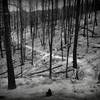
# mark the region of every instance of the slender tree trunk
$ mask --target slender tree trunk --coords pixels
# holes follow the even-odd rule
[[[16,51],[15,47],[16,49],[16,43],[14,39],[15,39],[14,36],[15,38],[14,33],[15,35],[16,29],[15,31],[16,24],[16,20],[15,22],[16,18],[15,19],[16,16],[14,12],[13,17],[13,37],[14,35],[13,39],[12,43],[12,47],[13,51],[12,49],[13,53],[13,57]]]
[[[67,53],[66,66],[66,78],[68,78],[68,62],[69,54],[70,46],[68,44],[67,49]]]
[[[97,20],[97,16],[96,5],[96,0],[94,0],[94,7],[95,19],[94,18],[95,26],[97,26],[98,25]]]
[[[20,47],[19,46],[19,15],[18,11],[19,13],[18,8],[17,6],[17,45],[18,51]],[[19,3],[17,0],[17,5],[18,7]]]
[[[89,10],[88,12],[89,6],[88,2],[89,4],[88,0],[86,2],[86,10],[87,8],[86,18],[87,24],[86,22],[87,30],[87,53],[88,51],[89,46],[89,42],[88,31],[88,14]]]
[[[76,3],[76,15],[75,24],[76,22],[75,27],[75,31],[74,40],[73,53],[73,68],[77,69],[77,50],[78,38],[79,26],[79,22],[80,8],[80,0],[77,0]],[[76,73],[76,79],[78,79],[78,73]]]
[[[33,64],[33,55],[34,49],[33,51],[34,47],[34,38],[33,34],[34,34],[32,31],[32,19],[31,8],[32,10],[31,2],[32,4],[31,0],[29,0],[29,7],[30,5],[29,11],[29,15],[30,23],[29,21],[30,25],[30,34],[32,37],[31,36],[32,42],[32,66]],[[35,29],[35,28],[34,27],[34,29]]]
[[[1,35],[0,37],[0,48],[1,56],[3,59],[3,55],[2,44],[2,40]],[[3,33],[1,31],[0,35]]]
[[[32,26],[31,26],[32,38],[32,66],[34,62],[33,63],[34,55],[34,38],[36,30],[35,26],[34,28],[34,32],[32,32]]]
[[[52,15],[51,20],[51,32],[49,38],[49,44],[50,56],[50,67],[49,72],[50,70],[49,74],[49,77],[51,80],[52,76],[52,50],[53,38],[53,26],[54,28],[53,21],[53,0],[51,0],[52,10],[52,12],[51,17]]]
[[[61,46],[62,58],[62,62],[63,60],[63,45],[62,34],[62,28],[61,30]]]
[[[86,14],[85,12],[84,24],[84,30],[83,35],[85,38],[86,34],[86,29],[85,31],[86,23],[87,23],[86,20]]]
[[[67,36],[67,52],[66,65],[66,78],[68,78],[68,70],[67,72],[68,68],[68,62],[69,54],[71,43],[71,34],[72,24],[71,26],[72,22],[72,16],[70,16],[69,20],[67,22],[68,26],[67,24],[68,28],[67,31],[68,29]],[[67,13],[71,15],[72,12],[70,12],[70,6],[71,8],[70,4],[71,4],[70,0],[68,0],[68,9],[69,7],[68,12],[70,13]]]
[[[42,35],[43,39],[42,40],[42,45],[45,50],[45,0],[42,0],[42,33],[43,31]]]
[[[21,51],[21,78],[23,75],[22,76],[23,70],[22,65],[24,65],[24,46],[23,48],[24,44],[23,46],[24,41],[22,40],[24,40],[23,37],[23,25],[22,20],[23,22],[22,15],[22,0],[19,0],[19,4],[20,14],[20,39]]]
[[[3,13],[2,0],[0,2],[0,49],[2,59],[3,57],[3,47],[2,43],[3,31],[4,27],[3,20]]]
[[[66,36],[66,0],[63,0],[63,18],[64,30],[64,43],[66,44],[67,43]]]
[[[11,40],[10,31],[10,16],[8,8],[8,1],[6,0],[2,0],[3,6],[4,21],[5,31],[4,37],[5,41],[4,39],[5,44],[6,54],[7,65],[8,73],[8,89],[15,89],[16,87],[15,78],[14,74],[14,70],[12,61],[11,50],[11,42],[10,38]]]
[[[93,29],[92,38],[94,36],[95,26],[97,26],[97,17],[96,4],[96,0],[93,0],[93,6],[94,16]]]
[[[58,0],[55,0],[55,5],[56,13],[55,24],[56,25],[57,25],[58,15]]]

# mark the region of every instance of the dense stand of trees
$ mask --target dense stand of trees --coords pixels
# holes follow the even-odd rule
[[[73,45],[73,69],[74,67],[77,71],[76,72],[76,79],[80,79],[78,77],[77,55],[77,48],[79,31],[80,29],[84,29],[83,34],[84,38],[86,35],[87,39],[87,49],[89,46],[88,26],[89,22],[88,19],[91,19],[91,21],[93,24],[93,30],[91,30],[92,34],[92,38],[95,35],[94,30],[95,30],[95,26],[98,25],[97,20],[97,11],[98,7],[96,7],[96,0],[62,0],[63,4],[63,8],[59,8],[59,0],[41,0],[41,10],[38,10],[38,0],[36,0],[35,5],[31,4],[33,3],[32,0],[30,0],[28,1],[29,7],[29,11],[27,12],[26,13],[23,9],[22,2],[25,0],[18,0],[16,1],[16,5],[17,11],[13,12],[10,13],[8,9],[8,0],[2,0],[0,2],[1,6],[0,7],[0,12],[1,16],[0,17],[2,17],[0,21],[0,50],[1,56],[3,59],[3,50],[5,47],[7,61],[8,75],[8,88],[11,89],[16,88],[15,80],[14,71],[12,60],[12,51],[11,47],[13,47],[13,53],[16,53],[16,50],[20,50],[21,71],[21,78],[23,74],[22,64],[23,66],[25,62],[25,50],[26,36],[27,32],[25,32],[25,30],[29,25],[30,29],[30,34],[32,42],[32,56],[31,60],[33,66],[34,64],[34,42],[37,37],[39,39],[44,50],[46,49],[46,46],[49,46],[50,59],[49,66],[49,77],[51,80],[52,76],[52,59],[53,49],[54,39],[57,35],[56,31],[57,27],[60,28],[60,46],[61,50],[62,60],[63,62],[64,50],[64,46],[66,49],[66,78],[68,78],[68,61],[70,49]],[[11,39],[11,34],[9,33],[14,32],[12,31],[16,32],[17,39],[17,43],[14,44],[14,39],[12,42]],[[38,31],[41,27],[42,31],[40,34]],[[81,25],[81,21],[85,22]],[[74,42],[72,46],[72,38]],[[4,31],[4,35],[2,34]],[[4,42],[4,47],[3,45]],[[11,20],[10,18],[11,16]]]

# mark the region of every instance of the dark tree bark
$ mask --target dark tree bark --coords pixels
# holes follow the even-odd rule
[[[64,43],[66,44],[67,43],[66,36],[66,24],[65,26],[66,20],[65,22],[66,18],[66,0],[63,0],[63,18],[64,30]]]
[[[44,50],[45,48],[45,44],[46,46],[45,40],[46,42],[46,35],[45,37],[46,33],[45,31],[46,25],[45,26],[46,20],[46,16],[45,7],[46,1],[44,0],[42,0],[41,7],[42,5],[42,35],[41,44],[43,47]]]
[[[2,40],[1,36],[2,32],[0,34],[0,48],[1,56],[3,59],[3,55],[2,44]]]
[[[89,46],[89,42],[88,31],[88,16],[89,10],[88,12],[89,7],[89,3],[88,0],[86,2],[86,6],[87,12],[86,17],[87,25],[86,23],[87,31],[87,53],[88,51]]]
[[[96,4],[96,0],[93,0],[93,5],[94,17],[93,27],[93,31],[92,38],[94,36],[95,26],[96,26],[98,25],[97,21],[97,17]]]
[[[17,45],[18,51],[20,47],[19,46],[19,40],[20,42],[19,37],[19,13],[18,8],[19,2],[17,0],[17,27],[16,25],[17,29]]]
[[[29,7],[30,5],[29,11],[29,15],[30,23],[29,21],[30,25],[30,31],[32,42],[32,63],[31,63],[33,66],[33,58],[34,54],[33,56],[34,49],[33,51],[34,47],[34,34],[32,30],[32,15],[31,11],[32,9],[32,5],[30,4],[32,4],[31,0],[29,0]]]
[[[8,0],[2,0],[3,6],[4,21],[5,32],[4,37],[5,41],[4,39],[5,44],[6,54],[7,65],[8,73],[8,89],[15,89],[16,87],[15,78],[14,74],[14,70],[12,61],[11,50],[11,42],[10,38],[11,40],[10,31],[10,16],[8,8]]]
[[[68,4],[68,13],[69,15],[68,15],[68,20],[67,23],[68,25],[67,25],[67,56],[66,56],[66,78],[68,78],[68,58],[69,58],[69,51],[70,51],[70,47],[71,47],[71,34],[72,34],[72,14],[73,14],[73,11],[71,13],[70,10],[71,10],[71,3],[70,0],[67,1],[67,4]],[[69,16],[71,17],[69,18]],[[71,15],[71,16],[70,15]]]
[[[96,26],[98,25],[97,20],[97,12],[96,8],[97,4],[96,6],[96,0],[94,0],[94,9],[95,17],[94,22]]]
[[[22,12],[22,0],[19,0],[19,5],[20,17],[20,39],[21,51],[21,78],[23,74],[22,75],[23,72],[22,65],[24,65],[24,45],[23,32],[24,28],[23,30],[23,25]]]
[[[78,38],[79,26],[79,22],[80,8],[80,0],[76,0],[76,15],[75,24],[76,22],[75,27],[75,31],[74,40],[73,53],[73,68],[77,69],[77,48]],[[78,80],[78,76],[76,72],[76,77]]]
[[[58,15],[58,1],[60,0],[55,0],[55,8],[56,12],[54,13],[56,13],[55,20],[55,25],[57,25]]]
[[[0,2],[0,49],[2,59],[3,57],[3,48],[2,44],[3,38],[2,39],[3,35],[4,26],[3,19],[3,13],[2,4],[2,0]]]
[[[63,42],[62,37],[63,39],[62,34],[62,28],[61,30],[61,35],[60,33],[61,39],[61,51],[62,55],[61,53],[62,57],[62,62],[64,60],[63,57]]]
[[[50,1],[51,1],[52,8],[51,17],[51,31],[49,37],[49,45],[50,57],[50,62],[49,75],[50,80],[52,77],[52,51],[53,39],[53,30],[54,26],[53,21],[54,21],[53,16],[53,9],[54,3],[53,5],[53,1],[54,0],[50,0],[49,3],[50,5]],[[49,16],[48,15],[48,17],[49,17]],[[49,19],[49,21],[50,21],[50,20]]]

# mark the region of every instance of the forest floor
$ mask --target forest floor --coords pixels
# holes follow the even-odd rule
[[[20,72],[21,72],[20,59],[19,51],[16,51],[16,55],[15,53],[13,57],[14,69],[16,78],[16,82],[17,88],[13,90],[7,90],[7,84],[8,86],[7,77],[6,58],[0,58],[0,100],[5,100],[3,99],[10,100],[24,100],[22,99],[31,100],[82,100],[99,100],[100,96],[100,84],[97,84],[97,78],[100,71],[100,13],[99,11],[97,19],[98,21],[98,26],[95,27],[95,31],[96,35],[93,36],[95,37],[91,37],[92,33],[89,32],[89,44],[88,53],[87,50],[87,38],[82,36],[83,31],[81,30],[79,34],[78,45],[78,65],[80,68],[80,70],[84,72],[84,76],[82,79],[73,81],[69,78],[67,79],[65,78],[66,60],[66,49],[64,49],[64,59],[62,62],[61,52],[60,50],[58,51],[55,50],[55,48],[59,48],[60,45],[59,36],[55,37],[57,39],[54,39],[53,52],[53,60],[52,64],[54,69],[51,71],[53,72],[52,76],[52,80],[50,79],[49,78],[49,70],[48,72],[49,64],[49,55],[48,48],[47,46],[45,50],[40,46],[40,42],[39,39],[36,39],[35,41],[34,52],[34,65],[31,65],[31,53],[32,49],[31,44],[31,40],[29,41],[27,41],[26,50],[26,60],[25,65],[22,66],[23,70],[23,76],[21,79]],[[73,61],[72,53],[72,49],[71,47],[69,58],[69,67],[72,67],[72,59]],[[53,95],[49,97],[46,96],[46,93],[50,87],[51,90]],[[68,73],[69,77],[71,74],[69,71]],[[89,29],[91,29],[91,25],[90,23]],[[58,30],[56,30],[56,33],[60,31]]]

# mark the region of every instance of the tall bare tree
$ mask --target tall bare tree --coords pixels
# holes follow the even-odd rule
[[[10,14],[8,8],[8,0],[2,0],[3,7],[3,11],[4,23],[5,30],[4,37],[5,40],[4,40],[6,52],[7,68],[8,68],[8,89],[15,89],[16,87],[15,79],[14,72],[13,64],[12,60],[11,49],[11,39],[10,30],[11,32],[10,27]]]
[[[53,2],[54,4],[53,0],[48,1],[49,3],[50,5],[51,3],[51,10],[52,10],[50,14],[51,18],[51,22],[50,19],[47,21],[50,21],[51,27],[51,32],[49,34],[49,44],[50,58],[50,64],[49,73],[49,77],[51,80],[52,76],[52,53],[53,39],[53,33],[54,25],[53,23],[54,21],[53,17],[54,11],[53,12],[54,8],[53,10],[54,6]],[[50,3],[50,1],[51,1],[51,2]]]
[[[22,70],[22,65],[24,65],[24,46],[23,48],[24,44],[24,43],[23,39],[24,41],[23,36],[23,32],[24,28],[23,30],[23,24],[22,11],[22,0],[19,0],[19,5],[20,17],[20,43],[21,47],[20,45],[21,49],[21,54],[20,52],[21,56],[21,76],[22,78],[23,68]]]
[[[79,29],[79,25],[80,11],[80,0],[76,0],[76,8],[75,13],[76,11],[75,18],[75,32],[74,39],[73,52],[73,68],[77,69],[78,68],[77,65],[77,51],[78,37]],[[78,69],[76,72],[76,79],[80,79],[78,77]]]
[[[34,46],[34,34],[32,30],[32,2],[33,1],[29,0],[29,8],[30,6],[29,11],[29,15],[30,23],[29,21],[30,25],[30,33],[32,41],[32,66],[33,64],[33,54],[34,50],[33,52]]]

